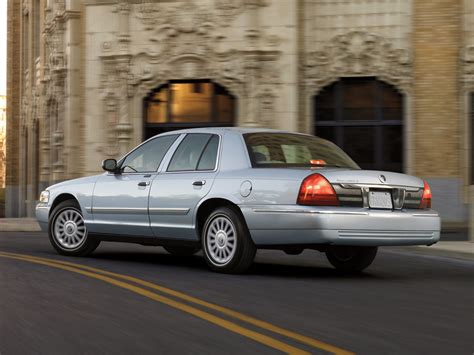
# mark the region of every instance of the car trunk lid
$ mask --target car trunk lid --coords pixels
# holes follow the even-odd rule
[[[317,173],[323,176],[330,182],[333,187],[341,206],[348,207],[359,207],[400,209],[405,208],[416,209],[420,207],[423,191],[424,184],[422,180],[416,177],[398,173],[381,171],[363,170],[336,168],[324,168],[320,169],[308,169],[307,174]]]

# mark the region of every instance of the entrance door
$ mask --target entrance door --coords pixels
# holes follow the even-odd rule
[[[149,203],[149,210],[151,227],[155,235],[162,238],[196,240],[197,236],[193,219],[197,205],[210,191],[217,172],[217,158],[220,139],[218,135],[199,133],[194,133],[186,135],[173,155],[167,169],[162,171],[155,179],[151,188]]]
[[[234,96],[222,86],[207,80],[189,80],[185,81],[179,80],[175,80],[159,87],[151,92],[144,100],[144,140],[161,133],[172,131],[177,129],[219,126],[233,126],[236,115],[236,100]]]
[[[156,176],[158,168],[164,156],[178,135],[166,135],[146,142],[131,152],[119,163],[121,167],[121,173],[117,174],[108,173],[101,176],[95,186],[92,205],[92,211],[94,218],[94,224],[89,228],[91,232],[126,235],[152,236],[148,214],[148,197],[153,180]]]

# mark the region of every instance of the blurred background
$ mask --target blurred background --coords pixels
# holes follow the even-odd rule
[[[101,172],[100,162],[107,157],[117,158],[145,139],[161,132],[183,128],[210,126],[258,126],[310,133],[333,141],[346,151],[362,168],[386,170],[411,174],[427,179],[434,193],[433,207],[442,215],[444,235],[464,239],[473,233],[474,172],[473,155],[474,111],[474,0],[129,0],[4,0],[1,5],[2,45],[8,40],[8,51],[0,49],[2,65],[7,61],[7,76],[1,71],[2,89],[0,103],[0,214],[7,217],[32,216],[40,190],[55,182]],[[8,6],[8,22],[4,16]]]

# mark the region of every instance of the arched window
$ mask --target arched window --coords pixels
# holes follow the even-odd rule
[[[144,100],[144,138],[146,139],[160,133],[177,129],[198,127],[215,126],[233,126],[236,115],[236,99],[222,86],[207,80],[194,80],[192,81],[171,81],[151,92]]]
[[[363,169],[378,169],[399,172],[403,172],[403,95],[394,87],[373,77],[361,77],[357,78],[342,78],[336,82],[324,88],[314,99],[314,133],[318,136],[334,142],[353,158]]]

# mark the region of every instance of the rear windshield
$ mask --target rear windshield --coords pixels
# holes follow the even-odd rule
[[[285,133],[251,133],[243,135],[246,143],[250,158],[253,167],[263,168],[307,167],[316,166],[339,167],[355,169],[359,169],[358,165],[345,153],[338,147],[334,144],[326,140],[314,136]]]

